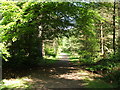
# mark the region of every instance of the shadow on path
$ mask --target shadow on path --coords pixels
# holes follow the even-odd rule
[[[42,69],[37,68],[36,71],[33,72],[32,75],[33,78],[31,79],[35,81],[34,85],[36,85],[33,87],[37,87],[52,88],[82,88],[84,87],[83,83],[85,83],[84,80],[80,79],[76,72],[77,71],[80,69],[76,67],[73,67],[73,63],[72,65],[69,61],[69,56],[67,54],[63,53],[62,52],[59,56],[59,57],[56,63],[53,65],[46,68]],[[39,86],[40,85],[42,86]]]
[[[78,67],[75,66],[69,62],[69,56],[66,54],[64,53],[60,55],[59,60],[57,60],[57,62],[53,65],[46,67],[38,67],[30,69],[31,70],[16,71],[16,76],[13,76],[16,78],[29,77],[29,79],[32,79],[29,82],[29,84],[32,84],[32,87],[37,89],[39,90],[41,88],[84,88],[84,86],[85,86],[87,82],[85,81],[89,79],[90,80],[94,79],[95,75],[94,75],[91,73],[87,71],[83,70]]]

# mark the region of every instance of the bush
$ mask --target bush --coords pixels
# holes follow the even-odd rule
[[[118,86],[116,87],[120,87],[120,69],[116,70],[115,70],[105,76],[105,79],[110,82],[113,83],[114,83]]]
[[[53,48],[49,49],[50,48],[46,48],[45,51],[45,55],[50,56],[56,57],[56,55]]]

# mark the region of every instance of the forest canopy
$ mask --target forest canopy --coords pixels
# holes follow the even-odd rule
[[[64,36],[68,36],[70,35],[69,31],[71,30],[65,30],[65,28],[72,27],[77,28],[73,31],[77,32],[82,31],[83,28],[84,30],[84,32],[91,35],[91,37],[94,37],[95,35],[94,31],[91,29],[95,27],[94,26],[93,23],[97,21],[96,19],[100,19],[100,17],[95,11],[91,9],[89,3],[88,5],[84,3],[68,3],[70,2],[62,3],[57,3],[51,2],[45,3],[31,2],[27,2],[17,3],[13,2],[9,3],[10,2],[5,2],[1,4],[1,8],[2,18],[0,22],[1,22],[1,31],[3,51],[3,58],[6,59],[11,56],[13,61],[13,58],[18,57],[16,58],[22,59],[23,57],[27,58],[34,57],[42,57],[42,40],[48,39],[52,39],[58,37]],[[33,51],[37,52],[35,53],[31,52]],[[79,30],[76,29],[80,28],[79,29]],[[89,31],[88,29],[89,27]],[[29,44],[29,48],[28,46]]]
[[[3,65],[3,68],[22,69],[34,67],[49,67],[50,63],[54,64],[53,62],[58,60],[61,53],[67,53],[69,61],[70,62],[74,63],[77,67],[81,67],[93,73],[101,74],[105,75],[110,83],[113,82],[118,83],[115,85],[120,86],[120,79],[119,74],[120,66],[120,3],[118,2],[57,2],[59,0],[55,0],[56,2],[51,2],[47,1],[41,2],[16,2],[8,1],[4,2],[0,1],[0,47]]]
[[[1,2],[0,6],[1,8],[1,12],[0,10],[1,16],[0,25],[1,47],[3,58],[3,60],[14,62],[12,61],[19,62],[23,62],[28,60],[32,62],[32,61],[39,60],[44,57],[43,56],[44,51],[43,48],[43,41],[46,40],[53,40],[56,38],[68,37],[70,40],[70,44],[67,45],[73,44],[74,40],[76,43],[75,47],[71,46],[63,47],[64,48],[71,51],[71,53],[74,52],[87,59],[89,58],[89,62],[91,62],[91,60],[96,62],[96,61],[101,55],[106,57],[109,53],[113,54],[113,48],[117,48],[119,48],[115,46],[115,42],[117,46],[117,41],[118,33],[116,29],[116,36],[114,35],[113,34],[114,38],[112,38],[112,32],[114,25],[112,27],[112,21],[114,24],[113,15],[112,17],[113,11],[113,7],[115,6],[111,3],[98,3],[90,2],[92,3],[72,2]],[[118,24],[115,21],[116,25]],[[116,19],[117,21],[117,17],[115,17]],[[102,29],[104,28],[105,30]],[[115,49],[114,50],[115,53]]]

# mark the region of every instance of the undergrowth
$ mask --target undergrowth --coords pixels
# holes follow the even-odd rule
[[[110,83],[112,83],[116,86],[114,87],[120,87],[120,57],[117,53],[116,55],[112,55],[111,57],[104,59],[102,59],[95,63],[87,66],[87,64],[85,69],[89,71],[93,71],[92,72],[100,74],[104,76],[104,80]]]

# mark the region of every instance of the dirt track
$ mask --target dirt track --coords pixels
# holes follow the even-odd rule
[[[25,77],[29,78],[25,80],[30,86],[30,87],[35,89],[35,90],[56,88],[83,88],[89,85],[89,81],[91,81],[95,79],[95,77],[101,77],[100,75],[94,74],[85,70],[81,69],[81,68],[76,66],[69,62],[69,56],[67,55],[68,54],[62,53],[58,59],[55,64],[47,67],[39,67],[33,68],[30,70],[26,70],[22,72],[18,71],[15,71],[18,73],[18,77],[20,78]]]
[[[32,80],[31,82],[34,83],[34,87],[39,88],[84,88],[85,85],[86,87],[87,83],[88,85],[87,80],[93,80],[95,76],[96,77],[100,77],[100,76],[96,74],[96,75],[89,72],[81,69],[81,68],[74,66],[69,62],[69,58],[68,58],[67,54],[64,54],[60,56],[62,58],[59,58],[59,59],[52,67],[48,68],[45,69],[45,68],[41,70],[38,68],[33,72],[32,72],[31,76],[30,76]]]

